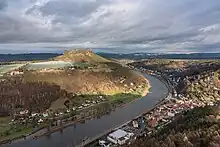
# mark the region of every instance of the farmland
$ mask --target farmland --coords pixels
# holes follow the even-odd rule
[[[0,65],[0,76],[4,75],[6,73],[19,68],[25,65],[26,64],[12,64],[8,65]]]
[[[73,64],[72,62],[58,61],[49,61],[47,62],[42,62],[32,63],[28,64],[25,68],[28,70],[35,70],[49,68],[55,69],[62,68],[70,66],[74,65]]]

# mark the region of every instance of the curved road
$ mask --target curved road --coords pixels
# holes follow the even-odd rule
[[[87,137],[91,138],[100,134],[110,129],[115,128],[121,125],[126,122],[131,120],[139,115],[140,115],[153,108],[155,104],[166,96],[168,92],[168,90],[164,83],[161,82],[161,81],[154,77],[146,74],[143,75],[150,81],[151,87],[150,91],[148,95],[144,97],[125,105],[124,107],[117,108],[116,110],[112,112],[108,115],[103,116],[100,118],[86,121],[84,124],[77,124],[68,128],[64,129],[62,133],[58,132],[54,133],[49,137],[42,137],[36,140],[31,139],[18,141],[11,144],[3,145],[5,147],[67,147],[71,144],[79,144],[86,137]]]

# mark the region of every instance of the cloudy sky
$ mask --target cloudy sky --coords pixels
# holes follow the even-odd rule
[[[95,48],[99,51],[128,52],[164,52],[162,53],[175,52],[187,53],[192,52],[220,52],[220,0],[0,0],[0,53],[38,52],[59,52],[69,48]]]

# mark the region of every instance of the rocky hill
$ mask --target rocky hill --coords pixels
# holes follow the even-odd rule
[[[79,62],[90,62],[88,63],[97,62],[108,62],[110,61],[96,54],[89,50],[72,50],[70,51],[65,51],[63,55],[59,56],[54,58],[54,60],[60,61],[64,61]]]

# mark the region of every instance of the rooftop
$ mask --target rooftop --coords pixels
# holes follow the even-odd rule
[[[114,132],[108,135],[111,137],[119,139],[120,138],[125,137],[128,133],[126,131],[119,129]]]

